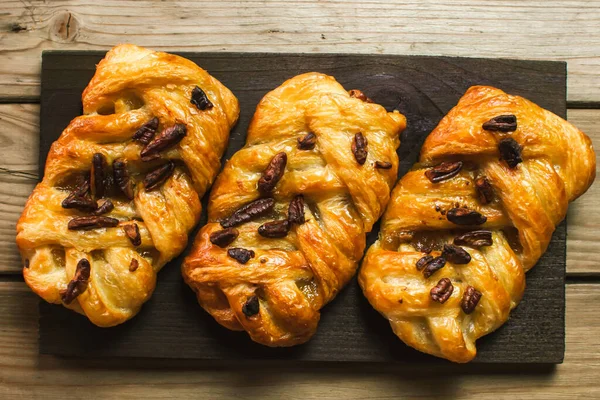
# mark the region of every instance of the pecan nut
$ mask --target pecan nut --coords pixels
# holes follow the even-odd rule
[[[151,142],[158,128],[159,122],[159,118],[155,117],[143,125],[136,131],[132,137],[133,140],[146,145]]]
[[[233,242],[237,238],[239,234],[238,230],[234,228],[228,228],[220,230],[211,233],[209,238],[211,243],[223,248],[227,246]]]
[[[258,181],[258,188],[260,192],[264,194],[268,194],[273,191],[276,185],[283,175],[287,161],[287,154],[284,152],[280,152],[273,157],[264,171],[261,177]]]
[[[124,159],[119,158],[113,161],[113,174],[114,180],[117,185],[121,191],[129,200],[133,200],[134,196],[133,186],[127,169],[127,165]]]
[[[437,284],[437,285],[430,290],[430,295],[433,301],[438,302],[442,304],[446,302],[452,294],[454,288],[449,278],[442,278]]]
[[[351,149],[357,162],[362,166],[366,161],[368,153],[368,141],[364,135],[360,132],[355,134],[352,144]]]
[[[443,162],[434,167],[429,169],[425,172],[425,176],[433,183],[437,183],[451,178],[455,176],[459,173],[463,166],[463,162],[459,161],[457,162]]]
[[[276,201],[272,198],[265,198],[256,200],[243,206],[230,215],[229,217],[221,221],[220,223],[223,228],[228,228],[236,226],[249,221],[255,218],[263,215],[269,212],[273,207]]]
[[[505,161],[510,168],[514,168],[523,161],[521,154],[522,152],[522,147],[518,144],[516,140],[512,138],[504,138],[499,141],[498,148],[501,157],[500,159]]]
[[[292,200],[289,205],[288,210],[288,222],[293,223],[300,225],[305,222],[304,207],[304,199],[303,195],[296,195]]]
[[[461,303],[461,307],[463,311],[467,314],[471,314],[475,309],[483,294],[471,286],[468,286],[465,291],[462,298]]]
[[[492,239],[492,232],[488,230],[477,230],[462,234],[454,238],[453,244],[458,245],[463,245],[473,247],[491,246],[493,242]]]
[[[90,275],[91,267],[89,261],[84,258],[77,263],[75,274],[72,280],[68,284],[66,290],[60,292],[62,303],[69,304],[77,297],[87,289],[87,285]]]
[[[230,248],[227,252],[229,257],[230,257],[242,264],[246,264],[250,259],[255,257],[255,252],[252,250],[250,250],[242,248]]]
[[[351,89],[353,90],[349,90],[348,94],[349,92],[350,97],[356,98],[364,102],[371,103],[373,103],[374,102],[361,91],[357,89]]]
[[[391,169],[393,165],[392,164],[391,162],[383,161],[377,161],[373,164],[376,169],[380,169],[387,170]]]
[[[200,87],[197,86],[192,90],[190,102],[200,110],[202,111],[213,108],[213,104],[208,98],[204,91]]]
[[[247,299],[247,300],[242,307],[242,311],[246,316],[247,317],[251,317],[259,313],[259,300],[257,296],[251,296],[251,297]]]
[[[316,136],[314,133],[310,132],[301,138],[297,138],[298,144],[298,148],[301,150],[311,150],[315,147],[316,143]]]
[[[93,214],[98,216],[101,215],[106,214],[110,212],[114,209],[114,205],[110,199],[106,199],[94,212],[93,210]]]
[[[280,238],[285,237],[288,233],[290,229],[291,225],[288,219],[279,220],[267,222],[262,225],[258,228],[258,233],[262,236],[268,238]]]
[[[99,216],[87,216],[83,217],[78,217],[71,219],[68,223],[68,230],[89,230],[102,228],[115,227],[119,224],[119,220],[114,218]]]
[[[444,257],[438,256],[440,257],[436,257],[429,262],[425,265],[423,270],[423,274],[425,278],[428,278],[436,272],[445,266],[446,262],[446,261]]]
[[[515,115],[510,114],[508,115],[500,115],[493,118],[484,123],[482,126],[483,129],[488,131],[511,132],[515,131],[517,128],[517,119]]]
[[[79,211],[86,212],[94,212],[97,208],[97,203],[91,197],[87,196],[74,196],[72,192],[62,201],[61,206],[66,209],[75,209]]]
[[[445,244],[443,248],[442,255],[446,260],[454,264],[467,264],[471,261],[471,257],[469,253],[465,250],[458,246],[451,244]]]
[[[492,187],[490,183],[486,177],[480,177],[475,180],[475,185],[479,199],[482,204],[488,204],[493,200],[494,196],[494,192]]]
[[[156,189],[162,184],[172,175],[174,171],[175,165],[172,161],[170,161],[147,174],[143,181],[144,186],[147,191],[151,191]]]
[[[129,266],[129,270],[130,272],[134,272],[138,269],[139,265],[139,263],[137,259],[132,258]]]
[[[183,124],[176,124],[165,129],[143,148],[140,154],[142,161],[148,161],[158,157],[159,153],[179,143],[187,134],[187,127]]]
[[[127,224],[122,226],[126,235],[134,246],[140,246],[142,241],[138,225],[135,223],[131,224]]]
[[[107,164],[106,158],[103,154],[99,153],[94,153],[92,160],[92,166],[90,174],[90,183],[92,194],[96,200],[97,199],[104,197],[106,186],[106,178],[105,171]]]
[[[483,215],[476,211],[465,208],[452,208],[447,212],[446,216],[449,221],[457,225],[479,225],[483,224],[487,221],[487,217]]]

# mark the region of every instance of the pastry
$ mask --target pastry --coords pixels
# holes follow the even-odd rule
[[[397,175],[399,134],[405,128],[405,117],[396,111],[388,112],[357,90],[347,91],[332,77],[317,73],[307,73],[290,79],[264,97],[259,104],[249,128],[246,145],[228,161],[213,187],[208,205],[209,223],[203,227],[182,267],[184,279],[196,293],[201,306],[222,325],[233,330],[246,330],[254,341],[269,346],[290,346],[305,342],[315,333],[322,307],[329,302],[354,274],[365,247],[365,237],[382,213]]]
[[[379,239],[367,252],[359,276],[359,283],[372,306],[389,320],[394,333],[407,344],[421,351],[456,362],[468,362],[476,356],[476,340],[500,327],[520,301],[525,288],[525,273],[532,268],[546,249],[556,226],[565,216],[568,204],[586,191],[595,178],[595,156],[590,139],[568,122],[522,97],[509,95],[496,88],[476,86],[469,89],[454,108],[445,116],[424,143],[418,164],[402,178],[395,188],[381,224]]]
[[[94,76],[83,93],[83,115],[74,119],[53,144],[47,158],[43,180],[34,189],[17,224],[17,243],[24,261],[23,275],[30,288],[48,302],[59,304],[85,315],[96,325],[106,327],[119,324],[134,316],[154,290],[158,270],[185,248],[190,230],[198,223],[201,208],[200,199],[215,177],[228,139],[229,131],[239,117],[238,101],[229,90],[194,63],[179,56],[149,50],[132,45],[119,45],[112,49],[98,65]]]

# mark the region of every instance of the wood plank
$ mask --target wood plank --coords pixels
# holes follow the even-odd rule
[[[335,52],[423,55],[438,55],[560,60],[569,62],[569,101],[600,101],[600,73],[600,0],[509,1],[449,0],[430,2],[414,0],[390,2],[377,0],[324,1],[318,0],[290,1],[223,1],[181,2],[117,0],[103,2],[83,0],[60,2],[6,0],[0,3],[0,50],[3,60],[0,66],[0,92],[3,96],[37,98],[40,92],[40,53],[47,49],[106,49],[119,42],[132,41],[140,45],[166,50],[209,51],[302,52],[320,53]]]
[[[597,245],[597,239],[600,235],[600,204],[597,200],[600,196],[600,184],[595,183],[586,194],[571,205],[568,213],[567,274],[589,274],[600,273],[600,266],[597,261],[600,256],[600,249]],[[38,166],[37,158],[39,142],[39,105],[31,104],[0,104],[0,142],[4,148],[3,157],[0,167],[36,174]],[[20,258],[14,242],[15,225],[24,204],[34,185],[34,181],[28,177],[12,176],[0,170],[0,202],[2,206],[0,213],[0,273],[20,273]],[[569,120],[589,135],[595,143],[600,143],[600,110],[577,110],[569,109],[568,114]],[[600,159],[597,166],[600,168]]]
[[[447,364],[441,365],[379,366],[371,364],[318,364],[314,363],[294,364],[278,362],[230,364],[222,363],[202,363],[178,360],[145,360],[121,359],[117,360],[65,359],[38,355],[37,332],[37,299],[22,282],[0,282],[0,315],[4,316],[0,334],[0,398],[57,399],[85,397],[127,399],[201,396],[205,398],[318,399],[344,398],[349,400],[404,397],[409,398],[423,397],[484,398],[491,396],[500,399],[599,398],[600,390],[596,380],[600,373],[600,343],[597,339],[597,333],[600,328],[600,313],[589,305],[600,303],[600,284],[567,284],[566,353],[565,362],[554,369],[534,367],[475,365],[460,366]]]
[[[597,246],[600,235],[600,185],[597,180],[587,192],[570,206],[567,217],[567,270],[569,274],[585,275],[592,273],[600,273],[600,265],[598,261],[598,255],[600,251]],[[595,146],[597,157],[597,166],[596,175],[600,180],[600,132],[600,110],[568,110],[568,119],[583,131],[590,136]]]
[[[231,134],[225,158],[229,158],[244,145],[248,125],[258,103],[264,94],[292,76],[313,69],[334,76],[346,88],[359,88],[375,102],[390,109],[398,109],[407,117],[407,128],[402,134],[399,171],[401,175],[414,165],[424,139],[469,87],[475,84],[488,84],[526,97],[566,119],[566,64],[561,62],[516,61],[464,58],[373,55],[332,55],[265,53],[184,53],[185,57],[203,66],[226,85],[239,99],[241,111],[239,121]],[[40,310],[40,351],[46,354],[86,357],[146,357],[239,360],[280,359],[311,361],[409,362],[436,362],[400,343],[380,315],[368,304],[354,279],[323,312],[317,334],[307,345],[284,349],[269,349],[252,342],[245,333],[230,332],[217,325],[212,318],[201,312],[193,293],[182,283],[179,259],[165,265],[160,274],[160,284],[137,318],[107,332],[92,325],[85,319],[61,307],[46,306]],[[538,263],[538,267],[528,274],[526,295],[521,305],[503,328],[479,341],[476,363],[561,363],[564,356],[564,282],[566,266],[566,226],[562,224],[557,227],[547,251]],[[43,54],[41,109],[40,153],[43,160],[64,126],[81,112],[80,97],[105,52],[81,52],[61,51]],[[376,239],[378,231],[377,227],[367,237],[367,247]],[[537,326],[544,321],[545,335],[540,338]],[[178,336],[177,344],[168,339],[169,335]]]

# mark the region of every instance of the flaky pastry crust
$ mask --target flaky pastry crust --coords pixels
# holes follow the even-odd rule
[[[360,91],[347,91],[332,77],[317,73],[307,73],[288,80],[261,100],[249,128],[246,145],[228,161],[213,187],[208,208],[209,222],[197,236],[192,252],[186,259],[182,268],[184,279],[194,290],[202,307],[222,325],[233,330],[246,330],[254,341],[271,346],[290,346],[305,342],[315,333],[322,307],[332,299],[354,274],[365,247],[365,237],[383,211],[397,174],[399,134],[405,127],[405,117],[396,111],[388,112],[381,106],[373,103]],[[265,209],[259,215],[239,221],[231,215],[248,203],[253,210]]]
[[[508,319],[510,311],[519,303],[525,289],[525,272],[531,269],[546,249],[556,226],[565,216],[568,204],[586,191],[595,178],[595,156],[590,139],[567,121],[521,97],[508,95],[495,87],[477,86],[470,88],[427,138],[422,149],[419,164],[402,178],[393,191],[391,200],[382,221],[379,239],[368,251],[359,274],[359,282],[371,305],[388,319],[395,334],[407,344],[421,351],[456,362],[468,362],[476,356],[475,340],[495,330]]]
[[[83,115],[74,119],[53,144],[47,158],[43,180],[34,189],[17,224],[17,243],[25,263],[23,274],[30,288],[48,302],[60,304],[85,315],[96,325],[106,327],[121,323],[135,315],[154,290],[158,271],[185,248],[189,232],[198,222],[201,209],[200,199],[216,175],[228,138],[230,129],[237,121],[239,109],[237,100],[227,88],[194,63],[181,57],[126,44],[114,47],[98,65],[94,76],[83,93]]]

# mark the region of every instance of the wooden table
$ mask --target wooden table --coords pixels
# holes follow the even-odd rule
[[[20,271],[20,258],[14,243],[15,223],[34,184],[37,174],[40,53],[45,49],[107,49],[117,43],[129,41],[156,49],[207,51],[342,52],[471,56],[563,60],[568,62],[568,118],[600,144],[600,1],[500,1],[460,0],[426,1],[339,0],[267,1],[199,1],[193,2],[145,1],[51,1],[3,0],[0,4],[0,144],[3,150],[0,164],[0,398],[74,398],[162,398],[167,397],[292,399],[434,397],[557,398],[600,397],[600,339],[600,244],[600,185],[596,185],[570,208],[568,217],[566,362],[554,368],[542,366],[410,366],[260,363],[229,364],[146,360],[73,360],[37,355],[37,299],[24,284]]]

